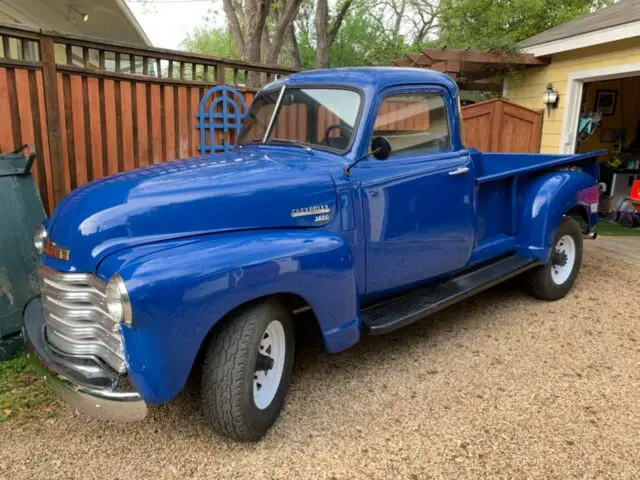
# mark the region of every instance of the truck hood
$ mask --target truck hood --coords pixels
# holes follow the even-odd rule
[[[163,163],[95,181],[77,189],[62,201],[46,225],[50,240],[58,246],[69,250],[69,261],[44,259],[68,271],[93,271],[104,256],[123,248],[171,239],[209,233],[248,229],[317,227],[325,225],[332,220],[336,210],[335,187],[325,163],[314,158],[303,159],[305,152],[248,148],[243,150]]]

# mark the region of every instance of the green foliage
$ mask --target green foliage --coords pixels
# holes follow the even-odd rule
[[[605,236],[640,236],[640,228],[633,228],[627,227],[614,223],[600,220],[602,221],[598,222],[596,230],[598,233],[598,235]]]
[[[430,17],[427,12],[435,12],[436,0],[390,0],[381,3],[374,0],[355,0],[345,19],[329,52],[329,67],[372,65],[389,65],[391,60],[427,47],[446,46],[450,48],[474,48],[512,51],[517,49],[517,42],[614,2],[611,0],[441,0],[437,23],[438,27],[433,27],[425,34],[420,34],[420,29]],[[182,45],[186,50],[229,58],[239,58],[233,40],[225,27],[198,27],[185,38]],[[315,3],[311,0],[303,0],[295,23],[295,29],[302,68],[313,68],[315,63],[315,34],[314,29]],[[290,64],[289,52],[282,51],[279,60],[281,64]]]
[[[329,67],[389,65],[392,59],[401,56],[405,50],[404,38],[400,35],[394,38],[381,34],[380,28],[373,20],[366,5],[360,5],[348,13],[334,43],[329,50]]]
[[[227,28],[225,27],[205,27],[201,26],[195,28],[192,33],[187,34],[181,45],[187,51],[227,58],[239,58],[235,45]]]
[[[11,360],[0,362],[0,425],[11,418],[21,418],[32,416],[43,408],[55,403],[55,395],[43,382],[41,378],[34,372],[26,355],[20,355]],[[49,410],[49,416],[53,413]]]
[[[487,48],[503,50],[515,50],[518,42],[604,6],[611,4],[614,0],[446,0],[442,0],[440,12],[440,44],[452,48]]]
[[[368,5],[360,2],[348,12],[333,44],[329,50],[329,67],[384,65],[390,64],[391,60],[400,56],[408,49],[401,35],[395,37],[382,34],[379,25],[371,15]],[[298,19],[298,46],[301,62],[303,68],[313,68],[315,61],[315,47],[309,20]]]

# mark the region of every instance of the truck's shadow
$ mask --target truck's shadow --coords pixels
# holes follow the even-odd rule
[[[470,330],[482,328],[482,322],[487,320],[486,315],[487,309],[504,308],[504,305],[513,302],[537,302],[520,290],[515,282],[508,282],[461,302],[438,313],[390,334],[382,336],[372,336],[364,335],[358,344],[342,353],[331,355],[325,351],[320,338],[306,338],[298,341],[295,365],[290,388],[289,402],[305,402],[303,391],[312,381],[314,391],[328,390],[344,381],[353,381],[354,369],[364,378],[375,369],[394,367],[388,364],[398,360],[402,362],[415,353],[408,353],[417,348],[420,355],[428,355],[430,347],[443,344],[463,347],[461,338]],[[203,421],[199,403],[199,377],[192,378],[182,394],[167,406],[151,409],[151,416],[162,422],[190,423]],[[363,378],[362,390],[366,390],[367,384]],[[513,317],[510,321],[522,321],[517,317]]]

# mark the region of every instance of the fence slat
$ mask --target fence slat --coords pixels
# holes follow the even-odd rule
[[[164,89],[164,110],[163,114],[164,126],[164,139],[166,150],[166,156],[163,160],[176,160],[175,137],[175,122],[174,99],[174,94],[173,87],[166,86]]]
[[[148,126],[147,107],[146,88],[143,83],[135,83],[136,95],[136,104],[138,132],[138,161],[140,166],[146,166],[150,164],[150,154],[148,142]]]
[[[74,137],[74,151],[76,166],[76,173],[77,185],[80,186],[88,181],[88,174],[86,160],[87,156],[86,147],[86,136],[83,105],[84,105],[83,97],[82,80],[81,76],[70,76],[70,87],[72,107],[72,129]]]
[[[178,120],[179,142],[179,149],[178,154],[179,158],[184,158],[189,156],[189,145],[190,123],[190,119],[188,118],[187,89],[186,87],[177,87],[178,107],[178,111],[176,116]]]
[[[13,128],[10,111],[10,104],[7,77],[7,69],[3,68],[0,68],[0,125],[2,126],[0,129],[0,153],[7,153],[15,148],[13,137]]]
[[[33,123],[33,113],[29,85],[28,71],[21,69],[15,69],[14,73],[15,75],[16,94],[18,110],[19,122],[20,143],[23,144],[35,145],[35,139]],[[46,179],[42,179],[37,167],[32,169],[33,176],[35,184],[40,188],[41,192],[44,191],[44,186]]]
[[[150,85],[150,99],[149,99],[151,110],[151,114],[150,116],[152,136],[151,140],[153,152],[153,163],[159,163],[163,161],[162,134],[161,100],[160,89],[160,85]]]
[[[102,130],[100,110],[100,103],[99,80],[96,78],[87,78],[89,114],[89,134],[91,140],[93,175],[94,179],[101,178],[104,174],[103,166],[104,164],[103,160],[102,137]]]
[[[122,81],[120,85],[121,115],[122,129],[122,141],[123,151],[120,153],[123,158],[125,171],[135,168],[134,159],[134,149],[133,126],[132,112],[131,93],[131,82]]]
[[[190,87],[189,90],[191,106],[191,116],[190,120],[191,130],[190,134],[191,136],[191,144],[190,155],[195,156],[199,154],[197,147],[200,142],[200,132],[197,126],[197,122],[196,115],[198,111],[198,107],[202,96],[200,87]]]
[[[115,81],[104,79],[104,97],[105,119],[106,123],[105,126],[107,153],[108,174],[111,175],[118,172],[118,144],[116,120],[115,91]]]
[[[58,105],[59,111],[60,133],[61,154],[62,156],[61,160],[63,175],[64,194],[69,193],[71,189],[70,160],[69,158],[67,132],[65,112],[64,95],[63,74],[59,73],[56,75],[57,79],[57,85]]]
[[[33,113],[29,91],[28,71],[16,68],[15,72],[16,86],[16,94],[19,116],[19,127],[21,142],[23,144],[34,144],[35,140],[33,129],[32,117]]]
[[[50,149],[49,146],[49,136],[47,126],[47,122],[45,101],[45,97],[42,72],[36,70],[35,74],[37,99],[39,108],[38,107],[42,151],[37,160],[44,166],[46,187],[48,204],[50,208],[55,204],[55,200],[53,180]]]

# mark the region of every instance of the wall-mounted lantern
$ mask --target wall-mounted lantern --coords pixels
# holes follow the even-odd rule
[[[86,23],[89,19],[89,13],[84,12],[77,9],[76,7],[69,5],[67,11],[67,18],[71,23],[76,24],[81,22]]]
[[[558,91],[554,90],[553,86],[550,82],[543,94],[543,102],[545,105],[549,115],[551,110],[557,108],[558,104],[559,96]]]

